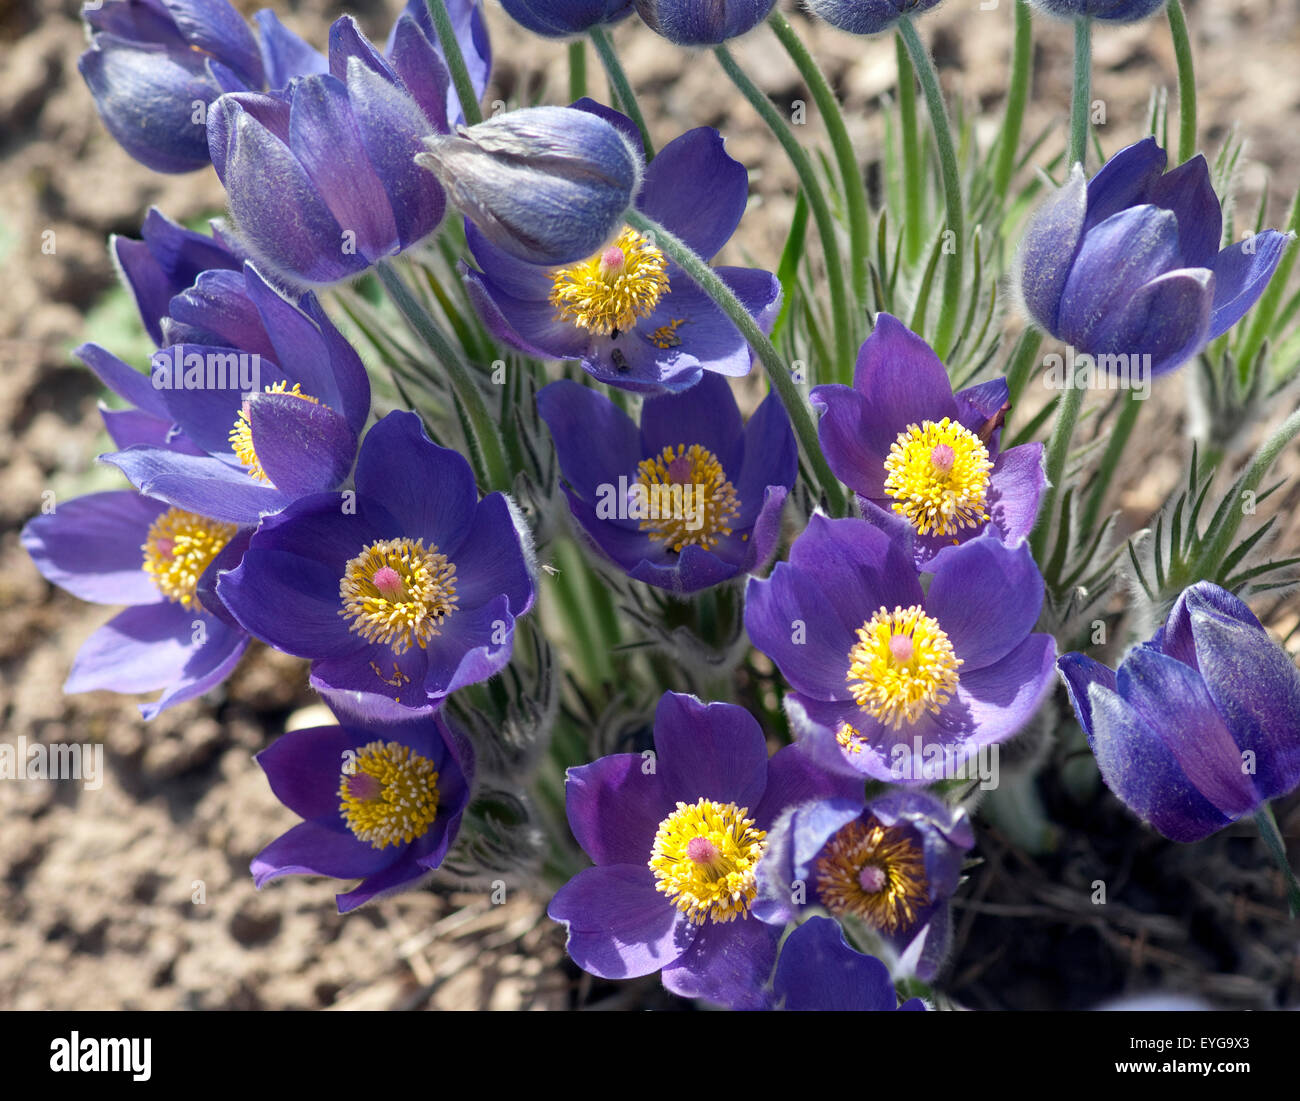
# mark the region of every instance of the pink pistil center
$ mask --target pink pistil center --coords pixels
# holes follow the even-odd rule
[[[889,641],[889,650],[895,662],[901,665],[907,663],[912,660],[914,653],[914,645],[910,636],[904,635],[893,635]]]
[[[874,865],[867,865],[861,869],[858,878],[861,888],[868,893],[877,893],[886,885],[887,875],[881,867]]]
[[[616,274],[624,267],[626,260],[625,254],[622,249],[614,244],[603,251],[600,258],[600,270],[602,275]]]
[[[404,586],[401,576],[392,567],[384,566],[374,573],[372,580],[376,588],[382,596],[389,600],[398,600],[405,596]]]
[[[686,484],[691,478],[693,474],[693,464],[690,458],[685,455],[681,455],[670,461],[667,465],[667,472],[670,483],[677,484]]]
[[[708,864],[718,857],[718,848],[705,837],[693,837],[686,846],[686,854],[690,860],[698,864]]]
[[[931,451],[930,460],[932,465],[936,470],[946,473],[952,469],[955,459],[955,452],[952,446],[945,444],[937,444]]]
[[[382,785],[376,777],[364,772],[356,772],[347,778],[346,782],[349,796],[357,800],[363,802],[371,801],[379,797],[382,792]]]

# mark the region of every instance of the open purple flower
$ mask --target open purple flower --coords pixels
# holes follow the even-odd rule
[[[167,345],[153,355],[150,375],[144,376],[93,344],[77,352],[111,389],[164,429],[164,437],[102,457],[119,467],[139,490],[187,510],[241,524],[250,524],[303,495],[339,487],[350,472],[370,404],[369,380],[360,358],[329,320],[313,295],[306,295],[295,305],[278,294],[249,263],[242,271],[208,270],[170,303],[170,314],[160,325]],[[187,446],[173,445],[178,434]]]
[[[817,386],[810,394],[812,404],[823,412],[817,431],[826,459],[836,476],[861,496],[864,510],[893,510],[915,528],[918,562],[930,559],[942,548],[970,540],[988,529],[1012,547],[1024,540],[1032,529],[1046,482],[1040,442],[999,451],[1001,424],[1009,393],[1005,379],[997,379],[954,393],[946,369],[926,342],[889,314],[880,313],[874,330],[860,350],[852,387],[837,384]]]
[[[1221,250],[1222,214],[1203,155],[1165,173],[1167,154],[1151,137],[1116,153],[1089,182],[1077,165],[1066,182],[1029,220],[1015,263],[1024,307],[1037,325],[1081,352],[1098,358],[1098,370],[1123,370],[1149,378],[1175,369],[1233,326],[1261,296],[1293,235],[1269,229]]]
[[[297,286],[328,284],[358,275],[380,260],[396,254],[428,236],[440,222],[446,205],[443,191],[414,161],[425,135],[447,130],[449,76],[441,57],[414,17],[405,14],[398,22],[390,57],[385,57],[361,34],[351,16],[340,17],[330,31],[330,72],[297,79],[281,94],[241,93],[221,96],[208,115],[208,138],[213,165],[228,193],[231,221],[229,237],[286,283]]]
[[[471,297],[492,334],[526,353],[546,359],[577,359],[593,377],[618,388],[641,391],[682,390],[694,386],[706,371],[739,377],[751,370],[750,350],[740,333],[713,302],[646,237],[625,226],[609,244],[577,263],[550,268],[518,259],[492,243],[471,224],[466,237],[478,269],[464,273]],[[646,169],[636,208],[679,237],[705,260],[714,256],[733,235],[748,202],[746,169],[724,152],[721,134],[705,126],[688,132],[666,145]],[[723,266],[717,272],[761,325],[768,328],[775,319],[781,293],[779,281],[770,272]],[[597,114],[615,124],[639,150],[639,136],[630,119],[583,99],[570,109]]]
[[[600,392],[565,379],[551,384],[537,394],[538,411],[550,428],[564,477],[570,510],[595,549],[636,580],[678,593],[693,593],[764,565],[776,547],[783,503],[797,473],[796,445],[787,415],[776,394],[771,392],[745,426],[727,380],[710,374],[689,392],[651,397],[642,406],[640,428]]]
[[[339,725],[297,730],[282,735],[256,758],[280,801],[305,820],[266,846],[252,861],[251,868],[257,888],[282,875],[303,874],[363,880],[356,888],[337,896],[339,913],[346,913],[373,899],[413,885],[440,866],[458,833],[473,783],[474,757],[470,743],[439,714],[427,714],[405,722],[361,722],[346,718]]]
[[[246,647],[249,636],[223,613],[211,592],[217,570],[247,543],[248,534],[230,524],[170,507],[165,503],[125,490],[92,494],[57,505],[54,511],[34,518],[23,528],[22,542],[43,577],[83,600],[127,607],[91,636],[78,652],[63,691],[71,693],[100,690],[130,693],[163,692],[157,700],[140,706],[146,720],[176,704],[202,695],[230,675]]]
[[[494,493],[479,502],[472,472],[463,456],[430,443],[416,414],[393,411],[367,432],[355,469],[355,492],[314,494],[263,520],[239,566],[219,578],[218,593],[235,618],[257,637],[285,652],[313,660],[311,683],[334,702],[368,714],[400,714],[405,709],[425,709],[461,687],[487,679],[505,667],[511,655],[516,618],[531,609],[534,592],[527,535],[505,495]]]
[[[820,770],[796,747],[783,748],[769,760],[765,739],[756,721],[742,708],[725,703],[704,704],[693,697],[669,692],[660,699],[655,719],[654,752],[616,754],[568,771],[565,806],[572,833],[596,865],[572,878],[553,898],[547,913],[567,926],[569,955],[586,971],[605,978],[630,978],[661,971],[663,984],[670,992],[737,1008],[760,1009],[768,1005],[764,987],[773,968],[780,929],[754,919],[749,910],[757,890],[755,872],[767,848],[767,831],[785,806],[844,791],[844,781]]]
[[[923,1011],[927,1008],[921,998],[912,998],[900,1006],[888,969],[880,960],[856,951],[849,945],[837,923],[829,918],[813,916],[791,933],[782,947],[773,980],[774,1008],[790,1011]]]
[[[1168,838],[1181,842],[1201,840],[1300,785],[1300,670],[1238,597],[1206,581],[1183,591],[1156,636],[1129,652],[1116,672],[1079,653],[1066,654],[1057,662],[1076,714],[1097,759],[1103,780],[1128,808]]]
[[[838,919],[852,918],[876,930],[900,955],[900,967],[928,982],[934,978],[950,945],[949,899],[958,884],[964,855],[975,842],[965,811],[948,807],[923,792],[894,790],[865,804],[861,797],[821,800],[792,808],[780,817],[770,834],[769,852],[758,872],[758,896],[752,909],[758,918],[783,927],[810,906],[821,906]]]
[[[930,582],[924,588],[913,563],[910,528],[882,513],[882,527],[857,519],[832,520],[817,512],[791,548],[788,562],[778,562],[768,579],[749,579],[744,620],[752,642],[775,662],[793,690],[786,704],[810,751],[832,767],[845,767],[886,782],[925,782],[962,776],[979,748],[1009,739],[1029,720],[1051,687],[1055,647],[1051,635],[1031,633],[1040,612],[1045,586],[1025,543],[1011,549],[989,534],[940,551],[924,567]]]

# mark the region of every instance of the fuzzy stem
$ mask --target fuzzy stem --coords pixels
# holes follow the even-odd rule
[[[1256,813],[1254,817],[1262,837],[1272,856],[1283,874],[1291,917],[1296,918],[1300,913],[1300,885],[1288,859],[1284,841],[1270,805],[1266,802]]]
[[[831,377],[839,382],[849,377],[856,354],[844,273],[834,219],[810,158],[788,124],[766,96],[739,66],[725,46],[717,46],[714,52],[724,70],[781,144],[795,170],[816,222],[823,247],[835,334],[836,361]]]
[[[809,406],[800,393],[785,362],[749,312],[712,268],[675,235],[634,208],[627,215],[629,224],[641,233],[652,234],[656,245],[694,281],[734,323],[759,359],[788,414],[806,460],[815,473],[832,515],[841,516],[845,514],[845,501],[842,489],[823,456]]]
[[[943,285],[943,297],[933,347],[939,358],[944,361],[952,349],[954,333],[958,317],[962,286],[964,241],[964,215],[960,176],[954,143],[938,77],[929,53],[910,19],[904,16],[899,23],[899,29],[920,82],[938,147],[946,208],[947,228],[953,235],[955,250],[946,260]]]
[[[997,196],[1005,198],[1014,170],[1027,98],[1031,81],[1032,59],[1032,22],[1028,0],[1015,0],[1015,26],[1011,74],[1003,124],[999,139],[998,158],[995,169],[994,186]]]
[[[924,245],[924,230],[922,208],[926,180],[922,174],[916,103],[916,76],[904,41],[900,33],[895,38],[898,85],[899,118],[902,152],[904,215],[903,231],[905,256],[909,267],[915,267],[921,258]]]
[[[378,262],[376,272],[389,297],[407,322],[443,365],[456,395],[466,410],[480,453],[483,457],[490,489],[508,491],[512,483],[502,448],[499,429],[489,413],[480,390],[463,359],[405,283],[389,259]]]
[[[1089,130],[1089,116],[1091,89],[1091,19],[1085,15],[1075,19],[1075,41],[1074,74],[1071,103],[1071,118],[1068,165],[1078,164],[1086,165]]]
[[[457,38],[454,31],[444,0],[426,0],[427,5],[458,99],[467,124],[473,125],[482,121],[481,109]]]
[[[572,103],[587,96],[587,71],[585,42],[579,39],[569,43],[568,48],[569,80],[569,98]]]
[[[602,26],[595,26],[590,29],[589,35],[603,66],[610,84],[616,95],[623,112],[629,116],[636,125],[640,133],[646,160],[653,159],[655,152],[648,128],[630,83],[614,49],[608,34]]]
[[[864,176],[859,166],[838,99],[817,62],[806,45],[779,11],[774,11],[767,22],[788,53],[810,91],[825,124],[843,183],[850,234],[852,287],[857,303],[865,303],[867,295],[869,258],[872,245]]]
[[[1180,127],[1179,132],[1179,164],[1183,163],[1195,156],[1197,140],[1197,98],[1191,41],[1181,0],[1169,0],[1166,8],[1178,69]]]

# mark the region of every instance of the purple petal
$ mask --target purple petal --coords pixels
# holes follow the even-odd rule
[[[130,491],[114,491],[83,496],[56,506],[55,511],[33,518],[22,531],[22,543],[43,577],[81,599],[104,604],[153,605],[162,597],[152,578],[144,572],[142,547],[150,526],[168,506]]]
[[[1223,250],[1207,266],[1215,273],[1214,294],[1208,339],[1214,339],[1228,330],[1255,304],[1275,272],[1286,250],[1294,239],[1294,234],[1267,230]]]
[[[935,617],[951,641],[955,655],[962,660],[961,676],[992,664],[1019,644],[1033,628],[1041,609],[1044,589],[1042,578],[1026,544],[1011,549],[993,536],[987,535],[939,552],[927,567],[934,576],[925,599],[926,610]]]
[[[670,394],[648,398],[642,405],[640,432],[642,457],[660,456],[665,447],[700,445],[718,457],[725,473],[734,478],[739,468],[743,445],[744,427],[729,383],[723,376],[706,374],[698,384],[683,394]]]
[[[250,431],[262,469],[278,490],[294,497],[336,488],[349,474],[356,451],[356,437],[342,415],[325,405],[311,403],[289,394],[259,394],[249,404]]]
[[[883,499],[885,475],[884,463],[898,432],[884,409],[869,402],[866,396],[853,388],[838,383],[815,387],[810,394],[810,402],[822,413],[818,423],[818,439],[828,464],[837,478],[864,497]]]
[[[773,982],[774,994],[787,1011],[890,1011],[897,1008],[897,996],[887,968],[878,959],[855,951],[848,943],[836,922],[825,917],[812,917],[792,933],[782,947]]]
[[[956,699],[949,705],[963,711],[969,733],[957,759],[957,764],[965,763],[979,746],[1004,741],[1020,731],[1035,714],[1053,687],[1056,652],[1054,637],[1046,634],[1033,634],[997,662],[969,673],[962,668]]]
[[[854,376],[854,388],[863,394],[872,408],[889,411],[890,418],[901,430],[911,423],[919,424],[928,419],[937,422],[946,417],[957,419],[958,411],[945,367],[923,338],[912,332],[897,318],[883,312],[877,316],[875,328],[860,350]]]
[[[154,417],[170,422],[172,418],[164,402],[162,392],[152,386],[149,375],[136,370],[96,344],[83,344],[74,350],[74,355],[93,372],[107,388],[130,404]]]
[[[293,77],[324,73],[328,71],[328,62],[324,55],[282,24],[273,10],[261,9],[252,16],[258,25],[262,56],[269,90],[283,89]]]
[[[603,757],[588,765],[567,770],[565,790],[567,818],[575,839],[596,865],[648,863],[659,824],[674,810],[674,803],[665,795],[662,781],[652,759],[638,753],[625,753]]]
[[[1095,683],[1089,690],[1094,729],[1089,739],[1106,785],[1137,815],[1152,824],[1159,832],[1178,842],[1198,841],[1229,824],[1230,820],[1203,796],[1185,774],[1162,736],[1115,693]]]
[[[511,615],[522,615],[532,607],[534,586],[509,504],[504,495],[495,492],[479,503],[467,534],[455,548],[456,590],[461,609],[483,606],[501,595],[507,596]]]
[[[78,652],[64,688],[68,694],[103,689],[124,693],[147,692],[165,688],[182,678],[198,647],[194,637],[193,624],[203,623],[205,631],[214,626],[227,638],[225,627],[196,610],[187,610],[178,603],[167,602],[127,608],[91,635]]]
[[[1092,683],[1098,683],[1112,692],[1118,692],[1116,672],[1082,653],[1072,652],[1061,656],[1057,662],[1058,671],[1064,683],[1078,721],[1086,734],[1091,738],[1093,726],[1089,688]]]
[[[1065,184],[1046,199],[1030,219],[1015,258],[1015,279],[1028,312],[1033,320],[1049,333],[1058,333],[1061,298],[1081,241],[1089,205],[1088,192],[1081,167],[1074,166]]]
[[[745,167],[726,153],[722,135],[711,127],[700,127],[683,134],[665,146],[647,168],[642,191],[637,204],[641,212],[673,232],[707,262],[726,244],[738,226],[748,201],[748,174]]]
[[[277,799],[304,819],[336,819],[341,823],[339,787],[347,751],[357,749],[358,739],[341,726],[333,725],[292,731],[282,734],[254,758],[263,770]]]
[[[569,380],[559,380],[542,388],[536,399],[538,413],[550,430],[563,476],[583,500],[593,503],[599,498],[601,485],[616,481],[620,474],[632,477],[642,456],[639,431],[630,418],[599,391]]]
[[[666,799],[691,803],[702,797],[754,810],[761,798],[767,783],[768,760],[766,742],[756,720],[742,707],[724,703],[706,704],[690,695],[668,692],[661,697],[655,715],[655,743],[658,773]]]
[[[1218,712],[1199,674],[1184,663],[1140,645],[1125,658],[1117,673],[1119,696],[1162,735],[1183,772],[1200,793],[1228,817],[1234,819],[1256,808],[1261,800],[1243,766],[1243,757]]]
[[[168,449],[137,446],[124,451],[101,456],[100,461],[118,467],[142,493],[158,497],[170,504],[214,519],[241,524],[256,523],[260,516],[278,511],[291,502],[291,497],[267,485],[256,482],[245,473],[217,459],[180,453]]]
[[[1088,218],[1083,232],[1089,232],[1103,221],[1122,210],[1147,201],[1151,190],[1162,176],[1168,156],[1151,136],[1122,149],[1108,160],[1087,184],[1087,204]]]
[[[337,827],[323,824],[317,821],[303,821],[273,841],[254,858],[250,866],[256,886],[260,888],[275,878],[291,874],[319,875],[347,879],[372,875],[400,859],[402,854],[391,847],[382,850],[358,839],[340,823]]]
[[[1013,548],[1028,537],[1036,521],[1040,502],[1047,483],[1043,457],[1044,449],[1042,443],[1034,442],[1009,449],[998,456],[990,475],[990,486],[987,499],[987,510],[990,520],[1005,544]]]
[[[582,969],[603,978],[629,978],[653,973],[677,960],[693,941],[698,931],[655,887],[654,876],[646,865],[612,865],[585,869],[558,891],[547,908],[550,918],[567,926],[567,952]]]
[[[701,927],[690,946],[674,964],[664,968],[661,979],[665,988],[681,997],[701,999],[734,1009],[755,1010],[768,1008],[769,998],[764,989],[776,960],[777,945],[781,931],[754,918],[748,917],[725,923],[707,923]]]
[[[1178,266],[1188,268],[1209,267],[1218,254],[1222,231],[1222,213],[1210,177],[1209,167],[1203,155],[1198,154],[1190,160],[1165,174],[1150,186],[1145,201],[1172,211],[1177,216],[1181,257]]]

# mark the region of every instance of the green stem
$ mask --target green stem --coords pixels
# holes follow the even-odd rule
[[[1075,47],[1068,165],[1078,164],[1086,166],[1091,88],[1091,17],[1081,16],[1075,19]]]
[[[1250,389],[1250,372],[1254,369],[1256,357],[1268,337],[1300,252],[1293,240],[1286,245],[1282,258],[1263,294],[1249,314],[1249,327],[1235,354],[1242,392]],[[1296,192],[1286,228],[1291,234],[1300,231],[1300,191]]]
[[[655,152],[645,120],[630,84],[606,31],[599,25],[591,28],[589,35],[603,66],[610,84],[624,113],[632,119],[640,132],[646,161],[653,159]]]
[[[764,121],[782,146],[795,170],[816,222],[825,260],[835,335],[836,357],[832,379],[838,381],[849,377],[856,354],[846,285],[834,220],[810,158],[790,127],[768,98],[739,67],[725,46],[717,46],[714,51],[723,69]]]
[[[641,233],[652,234],[655,244],[672,260],[709,296],[737,327],[759,359],[788,414],[806,460],[815,473],[832,515],[845,515],[845,499],[842,489],[823,456],[809,406],[800,393],[784,360],[754,319],[714,270],[677,237],[634,207],[627,215],[629,224]]]
[[[904,252],[908,267],[915,267],[921,259],[924,246],[924,230],[922,205],[926,181],[922,172],[916,102],[916,77],[902,34],[895,35],[903,174],[904,222],[903,226]]]
[[[937,74],[930,56],[910,18],[904,16],[899,23],[899,31],[903,38],[920,82],[938,147],[944,191],[948,232],[952,232],[955,251],[946,258],[943,287],[944,300],[941,307],[933,347],[939,358],[945,360],[952,347],[961,298],[964,248],[964,216],[959,169],[950,126]]]
[[[587,71],[585,42],[581,39],[569,42],[568,49],[569,77],[569,98],[572,103],[587,96]]]
[[[447,10],[445,0],[426,0],[427,5],[442,52],[446,61],[462,112],[468,125],[473,125],[482,121],[480,106],[457,38]]]
[[[825,124],[843,183],[849,226],[851,249],[851,272],[853,292],[858,303],[865,304],[868,290],[869,257],[872,246],[864,174],[859,166],[838,99],[817,62],[802,40],[779,11],[774,11],[767,21],[786,50],[809,89]]]
[[[600,641],[592,627],[588,597],[590,593],[585,574],[585,564],[577,547],[568,538],[555,542],[553,553],[559,573],[554,577],[554,590],[561,613],[564,619],[572,656],[586,675],[585,680],[589,688],[597,689],[603,684],[612,682],[614,678],[609,647]]]
[[[1004,199],[1013,176],[1027,98],[1031,82],[1032,60],[1032,18],[1027,0],[1015,0],[1015,25],[1011,74],[1002,129],[999,137],[998,158],[995,169],[994,184],[996,194]]]
[[[1135,425],[1143,403],[1138,390],[1130,389],[1109,437],[1086,505],[1080,530],[1091,534],[1099,517],[1106,493]]]
[[[1233,486],[1239,496],[1257,491],[1265,476],[1278,456],[1300,433],[1300,409],[1290,415],[1258,448],[1240,479]],[[1209,540],[1194,566],[1197,579],[1211,575],[1228,555],[1233,540],[1246,513],[1241,507],[1228,509],[1222,524]]]
[[[1291,917],[1294,918],[1300,915],[1300,885],[1287,857],[1285,844],[1270,804],[1264,803],[1254,816],[1263,839],[1270,852],[1283,874]]]
[[[1169,0],[1166,8],[1178,69],[1180,124],[1178,163],[1183,163],[1195,156],[1197,141],[1197,99],[1191,42],[1181,0]]]
[[[1042,496],[1037,523],[1031,535],[1030,545],[1036,562],[1042,565],[1047,542],[1055,520],[1055,503],[1063,477],[1073,436],[1084,400],[1085,390],[1082,386],[1068,385],[1061,396],[1056,418],[1046,451],[1046,475],[1048,484]]]
[[[444,366],[454,391],[463,406],[470,421],[477,445],[485,465],[489,489],[508,491],[513,483],[502,450],[499,429],[488,412],[483,396],[466,363],[439,328],[436,322],[410,290],[390,260],[381,260],[376,267],[377,274],[389,297],[411,327]]]

